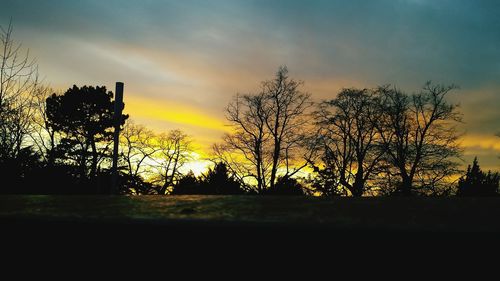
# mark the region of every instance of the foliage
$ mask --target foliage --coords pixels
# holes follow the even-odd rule
[[[54,94],[47,99],[47,111],[48,127],[62,135],[60,143],[55,149],[56,157],[65,163],[68,159],[80,167],[80,178],[94,177],[97,174],[99,162],[109,155],[108,148],[112,139],[114,122],[113,118],[114,104],[112,92],[108,92],[104,86],[100,87],[84,86],[80,88],[75,85],[69,89],[62,95],[58,95]],[[123,125],[128,116],[122,115],[119,123]]]
[[[457,196],[499,196],[500,176],[499,172],[493,173],[489,170],[487,174],[480,169],[477,158],[475,158],[473,162],[472,167],[469,164],[466,174],[459,179],[458,187]]]
[[[264,194],[266,195],[283,196],[301,196],[305,195],[305,188],[298,180],[294,178],[284,177],[280,177],[277,182],[275,186],[266,190]]]
[[[176,185],[175,185],[171,194],[178,195],[237,195],[244,194],[245,192],[240,183],[228,171],[226,164],[222,163],[216,163],[214,167],[210,169],[204,174],[196,178],[192,172],[191,172],[181,178]]]
[[[203,188],[207,190],[207,194],[217,194],[232,195],[243,194],[244,190],[242,189],[241,184],[233,175],[231,175],[225,163],[220,162],[215,164],[214,168],[209,169],[205,174],[201,176],[201,181]]]

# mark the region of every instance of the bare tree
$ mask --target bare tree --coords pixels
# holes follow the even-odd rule
[[[142,125],[138,125],[128,119],[121,133],[121,137],[120,141],[121,145],[121,155],[126,164],[128,174],[133,178],[141,177],[148,172],[147,167],[151,166],[153,154],[154,155],[161,150],[155,143],[156,137],[154,132]]]
[[[263,82],[262,89],[266,102],[264,108],[266,129],[270,132],[272,143],[272,161],[270,177],[270,188],[273,189],[277,178],[278,168],[283,165],[285,169],[283,177],[287,179],[308,165],[305,161],[300,165],[291,170],[291,162],[295,162],[299,160],[301,155],[296,155],[304,146],[304,131],[307,124],[310,120],[306,118],[307,110],[313,106],[309,94],[303,92],[299,89],[303,82],[297,81],[288,77],[288,69],[285,67],[280,67],[274,80],[267,81]]]
[[[32,116],[30,135],[31,142],[42,157],[46,164],[50,166],[54,164],[55,158],[54,151],[59,142],[60,139],[56,131],[49,125],[49,121],[47,117],[47,107],[46,100],[54,91],[49,87],[40,86],[35,92],[34,98],[32,106],[34,107],[34,113]]]
[[[251,185],[253,180],[256,184],[256,191],[261,194],[265,189],[274,187],[279,177],[284,178],[290,178],[308,165],[304,156],[310,151],[304,150],[304,137],[308,121],[306,113],[312,105],[309,94],[304,93],[299,90],[302,83],[289,78],[287,67],[281,67],[277,73],[275,79],[263,82],[260,93],[252,95],[237,95],[227,108],[227,118],[233,128],[233,133],[224,135],[223,143],[214,146],[214,151],[218,160],[226,163],[234,174],[243,182]]]
[[[15,157],[26,144],[26,142],[29,138],[29,131],[34,111],[32,104],[35,94],[39,87],[39,81],[38,77],[37,66],[34,59],[30,57],[29,51],[23,52],[22,45],[15,42],[12,37],[13,31],[13,26],[10,22],[7,28],[0,27],[0,157],[3,159]]]
[[[444,180],[457,172],[456,158],[460,156],[460,149],[457,141],[459,137],[455,124],[461,121],[461,116],[456,105],[451,104],[446,101],[446,95],[457,87],[451,86],[433,85],[428,81],[421,92],[410,96],[396,89],[387,86],[378,88],[378,106],[381,113],[377,126],[386,155],[386,159],[393,168],[387,171],[393,175],[397,175],[399,180],[396,192],[405,195],[410,195],[416,191],[422,193],[438,193],[440,185],[443,184]]]
[[[318,147],[322,155],[321,159],[332,175],[338,174],[338,181],[353,196],[361,196],[371,187],[366,184],[377,170],[379,163],[384,151],[379,149],[378,134],[375,123],[378,119],[371,92],[365,89],[343,89],[335,99],[321,103],[315,115],[318,128]]]
[[[231,123],[234,133],[224,135],[223,144],[214,146],[214,151],[219,159],[228,165],[238,176],[238,178],[244,182],[249,178],[254,179],[257,183],[257,192],[261,193],[267,185],[267,180],[269,172],[269,149],[265,146],[268,144],[269,134],[266,130],[265,96],[261,94],[252,96],[252,95],[236,96],[233,102],[228,105],[227,112],[227,118]]]
[[[155,163],[153,168],[156,170],[155,174],[154,183],[160,184],[160,187],[158,191],[159,194],[167,194],[168,188],[173,186],[179,178],[181,174],[180,169],[192,159],[192,152],[193,150],[190,137],[181,131],[179,130],[173,130],[166,134],[164,133],[157,136],[157,151],[152,158]]]

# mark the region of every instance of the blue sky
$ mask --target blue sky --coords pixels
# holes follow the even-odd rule
[[[305,87],[317,101],[332,98],[341,87],[371,87],[390,83],[410,92],[417,91],[428,80],[443,83],[455,83],[462,88],[451,98],[461,104],[464,117],[466,160],[477,154],[484,167],[500,169],[500,139],[493,136],[500,129],[500,19],[500,1],[472,0],[383,0],[368,1],[298,0],[190,0],[177,1],[87,0],[78,1],[56,0],[1,0],[0,25],[6,25],[12,16],[15,28],[15,37],[37,57],[42,75],[55,88],[63,90],[74,84],[96,84],[111,87],[119,80],[126,82],[127,109],[135,120],[160,130],[181,127],[195,137],[203,148],[217,140],[224,131],[224,107],[235,93],[256,91],[260,81],[271,77],[279,65],[287,64],[293,77],[306,81]],[[189,122],[181,121],[185,115],[197,115]],[[208,120],[209,125],[198,124],[192,120]]]

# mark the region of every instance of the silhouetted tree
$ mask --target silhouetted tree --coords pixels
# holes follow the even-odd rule
[[[457,196],[498,196],[500,181],[500,174],[489,171],[485,173],[481,170],[476,156],[473,162],[472,168],[469,164],[466,174],[460,178],[458,186]]]
[[[375,106],[372,93],[365,89],[343,89],[335,99],[321,103],[315,117],[318,128],[317,147],[321,154],[321,162],[327,167],[321,171],[323,179],[335,178],[342,187],[348,190],[352,196],[361,196],[372,187],[367,184],[377,171],[378,165],[384,152],[380,149],[379,136],[376,126],[379,114]],[[333,175],[324,175],[328,171]]]
[[[153,181],[155,184],[159,184],[158,194],[165,194],[170,190],[167,190],[176,184],[176,183],[182,175],[179,170],[188,162],[192,159],[192,153],[193,151],[190,137],[181,131],[179,130],[173,130],[166,134],[164,133],[157,136],[156,143],[157,141],[157,151],[151,159],[154,161],[153,168],[155,171]]]
[[[289,78],[287,67],[281,67],[276,74],[275,79],[263,82],[260,93],[253,95],[237,95],[227,108],[227,119],[231,123],[234,133],[225,135],[222,144],[214,145],[214,151],[218,160],[226,163],[233,173],[243,182],[250,183],[255,182],[257,192],[262,194],[265,189],[275,186],[278,176],[291,177],[308,165],[303,156],[310,151],[304,150],[304,135],[306,135],[307,111],[312,105],[309,94],[304,93],[299,89],[302,83]]]
[[[277,181],[278,168],[284,167],[285,171],[281,178],[289,178],[308,165],[307,162],[300,158],[299,152],[304,146],[304,135],[306,129],[306,125],[309,120],[306,116],[307,111],[312,105],[309,94],[302,92],[299,88],[304,84],[288,77],[288,67],[280,67],[273,80],[263,82],[262,89],[266,102],[264,104],[265,124],[267,129],[270,133],[272,141],[272,161],[269,185],[272,190]],[[302,160],[303,164],[296,167],[292,170],[292,162]]]
[[[267,185],[267,180],[269,175],[270,157],[266,144],[268,144],[269,134],[265,129],[264,95],[258,95],[254,96],[248,95],[241,96],[237,95],[232,103],[230,103],[227,109],[227,119],[232,123],[235,133],[225,135],[222,144],[218,144],[214,145],[214,152],[218,160],[226,163],[239,178],[242,182],[248,179],[256,180],[256,188],[259,193],[263,191]]]
[[[327,197],[344,196],[348,196],[347,190],[340,185],[338,171],[332,163],[328,163],[328,161],[331,161],[331,157],[325,157],[325,159],[321,160],[322,164],[318,164],[314,162],[310,162],[313,169],[313,173],[309,177],[307,181],[311,188],[307,190],[310,195],[318,195]]]
[[[151,166],[154,160],[153,156],[160,151],[160,149],[155,142],[156,140],[156,136],[154,132],[142,125],[134,124],[131,120],[127,120],[120,136],[121,152],[122,160],[125,164],[127,173],[132,181],[137,180],[139,185],[143,182],[143,177],[151,173]]]
[[[180,178],[173,187],[173,188],[170,194],[175,195],[186,195],[205,194],[201,192],[201,188],[200,183],[192,171],[189,172],[189,173],[181,177]]]
[[[113,93],[106,91],[106,87],[100,87],[84,86],[81,88],[74,86],[61,95],[54,94],[47,99],[47,113],[48,125],[52,130],[61,134],[62,136],[60,143],[56,148],[59,158],[63,162],[72,161],[80,168],[80,178],[94,177],[97,173],[99,162],[107,156],[107,149],[110,144],[112,137],[114,102],[112,101]],[[128,116],[122,114],[121,122],[122,126]]]
[[[42,163],[40,160],[40,155],[33,150],[32,147],[24,147],[18,151],[15,157],[2,159],[0,161],[0,170],[2,174],[2,188],[0,188],[0,193],[13,194],[31,193],[32,189],[32,184],[43,179],[38,177],[33,177],[34,173],[42,167]]]
[[[305,187],[294,178],[284,177],[279,177],[277,183],[272,187],[271,187],[265,191],[266,196],[267,195],[282,196],[301,196],[305,195]]]
[[[385,171],[390,175],[385,178],[397,178],[395,194],[410,195],[415,193],[438,194],[442,188],[451,187],[445,180],[457,172],[458,163],[455,161],[460,154],[460,149],[457,143],[458,135],[454,123],[462,121],[456,105],[451,104],[446,101],[446,95],[457,87],[451,86],[432,85],[429,81],[420,93],[408,95],[394,88],[386,87],[381,87],[377,90],[378,96],[378,108],[381,114],[378,122],[376,122],[385,154],[385,161],[392,166]]]
[[[33,144],[33,146],[41,157],[47,166],[53,166],[55,162],[55,149],[60,140],[60,136],[49,124],[47,112],[47,99],[54,91],[48,87],[39,87],[35,93],[33,104],[34,113],[32,117],[32,128],[30,134],[30,139]]]
[[[220,162],[216,163],[213,169],[209,169],[205,174],[201,176],[200,180],[201,186],[203,190],[203,194],[209,194],[232,195],[236,195],[245,193],[244,189],[241,187],[241,183],[232,175],[230,173],[228,169],[226,164]]]
[[[7,28],[0,27],[0,161],[7,161],[12,162],[24,148],[31,145],[29,142],[29,135],[31,127],[31,122],[34,111],[32,105],[35,96],[35,92],[39,90],[40,84],[38,77],[37,65],[35,64],[35,60],[31,58],[27,50],[24,54],[20,44],[15,42],[12,36],[13,32],[13,26],[10,22]]]

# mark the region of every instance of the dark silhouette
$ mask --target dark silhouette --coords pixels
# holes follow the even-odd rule
[[[226,163],[238,178],[242,181],[250,178],[255,181],[255,192],[263,194],[267,188],[273,189],[277,182],[279,176],[290,178],[307,166],[306,155],[310,154],[306,148],[307,124],[309,120],[307,112],[312,105],[309,94],[303,92],[299,89],[303,83],[289,78],[287,67],[280,67],[274,79],[262,82],[261,90],[258,94],[250,95],[237,95],[227,108],[227,118],[235,132],[224,137],[223,143],[214,146],[214,150],[217,160]]]
[[[192,171],[189,172],[189,173],[181,177],[177,183],[173,186],[173,189],[170,194],[175,195],[197,195],[206,194],[202,188],[201,184]]]
[[[320,153],[323,164],[329,166],[322,170],[323,174],[329,170],[331,174],[324,179],[336,177],[339,184],[349,192],[352,196],[359,197],[372,187],[367,183],[373,179],[374,174],[378,172],[380,160],[385,152],[381,149],[376,126],[380,114],[374,105],[374,94],[366,89],[343,89],[335,99],[321,103],[315,117],[318,128],[317,143],[317,149]]]
[[[245,194],[245,190],[241,186],[240,182],[236,180],[233,176],[231,176],[225,163],[216,163],[213,168],[209,169],[207,173],[200,176],[198,178],[191,172],[181,178],[173,188],[171,194],[176,195],[238,195]]]
[[[301,196],[305,195],[305,188],[298,180],[294,178],[284,177],[280,177],[277,182],[274,186],[266,190],[264,194],[268,195],[279,196]]]
[[[236,195],[240,194],[244,194],[245,192],[241,186],[241,183],[232,175],[230,173],[226,164],[221,162],[215,164],[215,166],[207,171],[207,173],[201,176],[201,183],[204,189],[208,190],[207,194]]]
[[[166,134],[164,133],[157,136],[157,147],[158,151],[153,159],[154,178],[153,182],[161,187],[158,190],[159,194],[167,194],[169,190],[172,186],[176,185],[179,180],[183,176],[180,171],[183,166],[192,159],[191,155],[192,151],[191,138],[186,134],[180,130],[173,130]]]
[[[500,177],[499,172],[493,173],[489,170],[487,174],[481,170],[476,156],[471,167],[469,164],[466,174],[459,179],[458,187],[457,196],[499,196]]]
[[[325,197],[347,196],[346,189],[341,187],[339,180],[338,172],[335,168],[334,163],[328,162],[332,159],[329,157],[325,157],[321,166],[316,163],[312,162],[311,163],[313,170],[314,175],[309,178],[308,181],[310,187],[307,193],[314,194]]]
[[[457,141],[459,137],[455,124],[461,121],[461,115],[458,111],[457,105],[451,104],[446,100],[447,95],[458,87],[452,86],[433,85],[428,81],[420,93],[409,95],[397,89],[388,86],[377,88],[377,107],[381,114],[376,124],[382,147],[385,152],[384,159],[388,165],[383,176],[394,181],[390,183],[391,193],[406,196],[417,194],[437,195],[449,192],[450,184],[446,182],[447,178],[452,176],[458,172],[458,163],[456,159],[460,156],[461,152]],[[418,184],[415,182],[418,176]]]
[[[37,67],[34,58],[29,56],[29,52],[23,53],[21,48],[21,44],[13,40],[13,26],[10,22],[7,28],[0,27],[0,140],[0,165],[7,168],[12,167],[12,169],[3,170],[2,173],[10,177],[25,177],[24,171],[33,152],[31,148],[29,132],[30,134],[34,113],[32,106],[36,94],[39,90],[39,83]],[[21,174],[11,174],[17,171]]]
[[[61,95],[54,94],[47,99],[47,112],[48,126],[62,135],[59,145],[55,148],[57,159],[62,162],[70,161],[79,167],[79,176],[81,179],[88,178],[92,178],[97,175],[99,163],[105,158],[109,156],[109,148],[113,135],[112,129],[114,125],[113,118],[113,111],[114,105],[112,92],[108,92],[105,87],[98,87],[86,86],[80,87],[74,86]],[[122,115],[122,126],[128,116]]]

